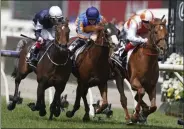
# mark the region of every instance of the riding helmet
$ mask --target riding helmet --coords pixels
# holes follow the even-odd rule
[[[92,19],[96,20],[99,16],[99,12],[98,9],[92,6],[93,7],[91,7],[86,10],[86,15],[88,20],[89,19],[94,20]]]

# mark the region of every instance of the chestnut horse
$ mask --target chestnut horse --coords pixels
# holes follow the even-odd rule
[[[96,41],[90,41],[89,45],[85,48],[83,52],[78,56],[75,63],[76,65],[75,70],[73,73],[76,78],[78,83],[76,97],[75,103],[72,111],[68,111],[66,114],[67,117],[73,117],[75,113],[80,107],[80,100],[82,96],[85,108],[85,114],[83,118],[83,122],[84,121],[90,120],[89,115],[89,106],[86,97],[89,88],[93,86],[97,86],[98,84],[98,87],[102,96],[107,96],[107,83],[109,76],[110,70],[110,66],[108,61],[110,54],[109,55],[111,43],[112,44],[118,44],[117,33],[118,33],[118,29],[111,23],[105,23],[107,24],[103,25],[104,28],[96,31],[97,37]],[[105,102],[104,100],[104,105],[108,106],[107,105],[107,98]],[[116,37],[116,40],[112,39]],[[73,41],[73,38],[70,40]]]
[[[44,116],[46,115],[45,96],[45,90],[49,87],[54,86],[55,88],[55,92],[53,101],[50,107],[51,114],[49,119],[52,119],[53,114],[57,117],[59,116],[60,112],[60,96],[63,91],[64,91],[65,87],[70,75],[71,71],[72,64],[70,59],[69,56],[69,52],[67,48],[67,44],[69,40],[69,34],[70,30],[68,26],[68,20],[66,19],[65,23],[58,23],[55,27],[55,39],[50,41],[46,41],[46,43],[40,51],[40,54],[41,58],[38,63],[36,68],[31,67],[30,65],[26,63],[26,56],[28,52],[30,47],[35,43],[29,39],[27,43],[28,44],[24,43],[22,46],[20,53],[20,57],[18,61],[18,64],[14,70],[12,74],[15,79],[15,90],[13,98],[13,101],[9,104],[8,109],[12,111],[15,107],[19,97],[18,93],[20,81],[25,78],[28,74],[34,71],[37,75],[38,88],[37,89],[37,100],[36,105],[33,103],[29,104],[29,105],[32,110],[33,111],[37,110],[38,111],[40,116]],[[26,41],[23,41],[19,43],[25,42]]]
[[[137,46],[133,51],[129,59],[127,71],[124,71],[115,75],[120,78],[116,81],[121,98],[122,101],[121,102],[125,110],[126,116],[126,120],[130,121],[134,123],[139,122],[146,122],[148,115],[156,111],[157,107],[156,106],[156,84],[158,80],[159,74],[158,58],[159,54],[164,54],[167,49],[167,37],[166,20],[163,20],[163,16],[162,19],[155,18],[154,21],[150,22],[146,24],[146,28],[149,30],[148,35],[148,42],[144,44]],[[130,119],[130,117],[127,108],[127,98],[125,97],[123,85],[123,81],[125,77],[127,78],[130,83],[132,87],[132,90],[137,91],[137,94],[135,96],[135,100],[138,102],[134,113]],[[147,95],[148,94],[151,104],[150,108],[142,99],[146,91]],[[120,72],[120,68],[116,67],[116,72],[118,68]],[[142,106],[142,110],[140,109]]]

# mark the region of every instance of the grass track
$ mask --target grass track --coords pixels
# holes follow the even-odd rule
[[[24,100],[23,104],[21,105],[17,105],[17,107],[12,111],[8,111],[6,107],[5,99],[3,96],[1,99],[1,127],[4,128],[157,128],[182,128],[182,126],[177,125],[177,118],[173,117],[166,116],[158,111],[152,115],[148,118],[148,124],[146,125],[137,125],[127,126],[123,124],[124,120],[124,112],[120,109],[113,109],[114,114],[112,118],[108,119],[104,119],[105,120],[99,122],[97,118],[91,118],[91,122],[84,123],[82,122],[82,118],[84,114],[84,111],[82,107],[80,109],[73,118],[67,118],[65,115],[66,112],[62,112],[60,116],[57,118],[55,118],[51,121],[48,120],[49,114],[49,107],[47,104],[47,115],[44,117],[40,117],[38,113],[39,112],[32,112],[26,105],[32,100]],[[70,105],[69,109],[73,108]],[[102,116],[102,118],[105,118],[105,116]]]

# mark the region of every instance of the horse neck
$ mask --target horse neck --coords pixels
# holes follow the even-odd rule
[[[146,48],[149,48],[151,52],[154,51],[154,53],[156,49],[154,48],[157,46],[153,45],[156,43],[154,42],[155,40],[152,33],[150,32],[149,31],[148,37],[148,41],[146,45],[149,46]]]
[[[98,62],[99,60],[99,62],[103,60],[104,61],[108,61],[109,55],[110,50],[109,47],[100,46],[95,44],[94,43],[89,51],[89,54],[92,55],[91,58],[92,61],[93,59],[93,62]]]
[[[65,61],[68,56],[68,52],[63,50],[59,50],[61,49],[59,48],[54,44],[53,44],[50,49],[48,53],[49,53],[51,59],[56,63],[61,64]]]
[[[145,65],[146,66],[152,66],[157,62],[158,58],[158,54],[156,49],[155,48],[154,42],[154,38],[152,34],[150,33],[152,32],[149,32],[148,37],[148,42],[147,42],[145,47],[144,45],[142,49],[139,49],[139,55],[141,52],[142,58],[141,56],[142,61],[140,62],[146,62],[144,63]]]

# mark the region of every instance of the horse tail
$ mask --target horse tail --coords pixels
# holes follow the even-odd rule
[[[24,47],[27,43],[27,42],[25,39],[21,39],[18,43],[16,48],[17,49],[15,50],[20,52]],[[17,76],[18,66],[19,58],[17,58],[16,60],[15,58],[14,65],[14,69],[11,75],[11,77],[15,78]]]

